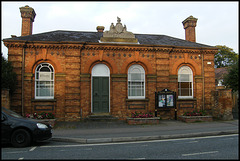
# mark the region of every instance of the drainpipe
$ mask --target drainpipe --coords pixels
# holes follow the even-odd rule
[[[81,75],[81,64],[83,63],[81,62],[81,53],[82,53],[82,51],[84,50],[86,44],[87,44],[87,42],[84,42],[79,51],[79,53],[80,53],[79,58],[80,58],[80,73],[79,74]],[[82,118],[83,111],[81,107],[81,103],[80,103],[80,121],[82,121],[84,119]],[[81,80],[80,80],[80,87],[81,87]],[[81,97],[81,93],[80,93],[80,97]],[[81,92],[81,90],[80,91]],[[81,78],[80,79],[81,79]],[[80,100],[81,100],[81,99]]]
[[[23,44],[22,57],[22,79],[21,77],[22,81],[21,84],[22,82],[22,96],[21,100],[22,104],[22,116],[24,116],[24,75],[25,71],[24,73],[25,69],[25,55],[26,41],[24,45]]]
[[[202,102],[203,100],[202,110],[205,110],[205,90],[204,85],[205,87],[204,79],[205,81],[204,72],[204,55],[202,51],[202,70],[203,80],[202,84],[203,84],[202,88],[203,86],[202,92],[203,90],[202,97],[203,97]]]

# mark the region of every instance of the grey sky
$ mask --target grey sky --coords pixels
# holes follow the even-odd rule
[[[233,49],[238,54],[239,34],[239,13],[238,9],[239,5],[238,1],[218,1],[209,2],[205,1],[193,2],[188,1],[184,2],[177,1],[173,2],[169,1],[164,2],[160,1],[147,2],[137,1],[128,2],[126,1],[116,1],[111,2],[107,1],[103,2],[99,1],[78,1],[66,2],[60,1],[58,2],[54,1],[50,2],[40,1],[35,1],[31,2],[27,1],[2,1],[2,35],[0,39],[9,38],[13,35],[21,36],[21,17],[19,7],[27,5],[35,9],[36,15],[33,25],[33,34],[34,34],[58,30],[81,31],[96,31],[96,26],[105,26],[105,31],[108,30],[113,21],[114,25],[117,21],[117,16],[121,18],[121,22],[127,26],[127,30],[134,33],[145,34],[153,34],[166,35],[182,39],[185,39],[185,32],[183,28],[182,21],[191,15],[198,18],[196,30],[196,42],[212,46],[219,45],[225,45]],[[2,51],[4,56],[7,57],[7,48],[2,44]]]

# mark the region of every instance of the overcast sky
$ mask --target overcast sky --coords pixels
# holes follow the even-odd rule
[[[105,31],[108,30],[112,22],[115,24],[117,23],[117,16],[121,18],[121,23],[126,25],[128,31],[140,34],[155,34],[171,36],[176,38],[185,39],[185,31],[181,22],[191,15],[196,18],[198,18],[196,30],[196,42],[212,46],[219,45],[225,45],[233,49],[235,53],[239,53],[238,49],[239,41],[239,11],[238,9],[239,5],[238,1],[220,1],[206,2],[208,1],[192,2],[188,1],[184,2],[177,1],[173,2],[169,1],[164,2],[158,1],[147,2],[141,1],[134,1],[130,2],[124,1],[104,1],[106,2],[96,1],[93,2],[89,1],[70,1],[66,2],[60,1],[59,2],[53,1],[52,2],[38,1],[28,2],[30,1],[1,1],[2,11],[1,17],[2,22],[1,39],[9,38],[13,35],[21,36],[21,23],[22,21],[19,8],[28,5],[34,9],[36,13],[35,20],[33,24],[33,34],[41,33],[58,30],[81,31],[91,31],[95,32],[97,26],[105,26]],[[2,52],[5,58],[7,56],[7,48],[2,44]]]

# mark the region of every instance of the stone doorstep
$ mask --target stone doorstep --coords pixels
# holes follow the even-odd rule
[[[89,115],[86,119],[85,117],[84,121],[118,121],[119,119],[120,118],[114,117],[108,113],[96,113],[91,115]]]

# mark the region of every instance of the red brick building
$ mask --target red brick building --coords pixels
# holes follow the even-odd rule
[[[211,110],[212,105],[211,98],[211,91],[215,91],[214,55],[218,50],[211,46],[200,44],[195,42],[195,30],[197,19],[191,16],[184,20],[183,24],[186,34],[186,40],[184,40],[164,35],[134,34],[128,31],[126,27],[122,25],[120,17],[117,20],[116,26],[112,23],[109,31],[104,31],[104,26],[98,26],[96,32],[69,31],[54,31],[37,34],[32,34],[32,26],[36,15],[34,9],[28,6],[20,8],[22,20],[22,35],[18,37],[14,37],[3,40],[5,45],[8,49],[8,60],[12,62],[15,72],[17,73],[18,87],[11,99],[11,109],[23,114],[43,111],[54,112],[59,120],[71,120],[85,118],[93,114],[108,114],[123,119],[130,116],[131,112],[138,111],[146,112],[155,110],[155,92],[167,89],[176,92],[177,98],[175,108],[167,108],[158,109],[158,114],[164,119],[174,119],[175,110],[178,116],[189,110],[200,109]]]

